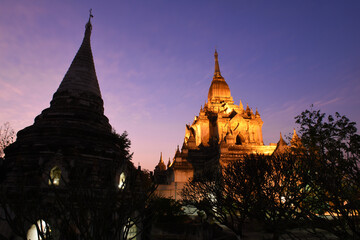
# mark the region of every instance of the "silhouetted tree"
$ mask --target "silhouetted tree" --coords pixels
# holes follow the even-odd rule
[[[247,211],[245,207],[242,207],[246,204],[245,201],[234,201],[233,196],[229,194],[230,189],[225,180],[223,172],[214,170],[216,171],[206,171],[201,174],[194,177],[192,181],[188,182],[185,186],[182,191],[183,200],[184,204],[192,205],[200,211],[205,211],[207,218],[213,218],[232,229],[237,235],[242,235],[242,225],[247,215],[243,211]]]
[[[15,137],[15,133],[11,126],[9,122],[5,122],[1,127],[0,125],[0,158],[4,157],[4,149],[13,142]]]
[[[300,190],[303,186],[295,172],[297,165],[297,159],[291,155],[278,155],[269,156],[259,155],[247,155],[242,159],[232,162],[217,173],[211,172],[196,177],[190,182],[186,186],[183,191],[183,196],[185,203],[193,205],[200,210],[205,211],[207,215],[213,217],[221,223],[227,226],[239,235],[242,235],[242,227],[246,219],[255,219],[267,229],[273,233],[273,239],[278,239],[280,235],[297,226],[302,217],[299,213],[300,204],[301,200],[305,198],[307,194]]]
[[[296,117],[296,121],[300,126],[301,142],[287,149],[284,153],[269,156],[259,155],[250,155],[229,164],[219,171],[197,176],[184,187],[183,196],[186,203],[193,205],[219,221],[241,235],[241,227],[246,219],[255,219],[273,233],[273,239],[279,239],[281,234],[293,234],[289,231],[293,228],[302,227],[313,231],[317,228],[323,229],[343,239],[353,239],[359,238],[360,183],[359,155],[360,137],[356,133],[355,123],[349,121],[346,117],[336,113],[335,117],[327,116],[319,111],[307,110]]]
[[[304,183],[300,181],[301,165],[297,156],[286,153],[269,156],[261,155],[249,155],[244,157],[244,159],[236,161],[228,165],[224,170],[224,177],[229,189],[226,194],[228,194],[238,206],[242,205],[243,211],[248,218],[256,220],[264,226],[268,231],[273,233],[273,239],[279,239],[281,234],[291,234],[290,230],[299,226],[306,218],[300,212],[301,203],[308,198],[308,193],[304,191],[305,187]]]
[[[166,198],[153,194],[147,202],[145,213],[145,218],[143,222],[144,226],[144,230],[141,235],[143,240],[149,239],[153,239],[151,234],[153,227],[160,223],[160,225],[167,224],[171,225],[173,227],[180,221],[184,220],[186,217],[182,207],[183,207],[180,201],[177,201],[171,198]]]
[[[300,127],[301,140],[304,147],[302,152],[303,174],[302,181],[308,185],[306,189],[311,197],[306,203],[302,205],[302,212],[311,218],[312,222],[317,226],[331,232],[342,239],[353,239],[360,238],[360,224],[359,220],[360,206],[360,163],[359,159],[360,155],[360,136],[357,134],[356,123],[351,121],[346,117],[335,112],[335,117],[331,115],[327,116],[319,110],[314,110],[310,109],[303,112],[295,118]],[[323,217],[322,214],[326,214],[331,217]]]
[[[143,222],[148,201],[155,188],[151,181],[148,173],[135,168],[131,162],[131,156],[129,152],[130,142],[125,133],[121,135],[114,133],[114,139],[121,149],[121,166],[126,176],[120,187],[115,182],[115,177],[119,168],[119,162],[117,158],[112,162],[103,162],[102,175],[97,176],[100,182],[88,182],[86,173],[83,177],[77,177],[75,182],[65,178],[61,175],[61,184],[57,186],[53,177],[43,169],[38,169],[48,175],[49,183],[47,182],[38,187],[21,187],[11,194],[5,192],[5,186],[1,185],[2,190],[0,199],[4,217],[15,233],[22,238],[26,239],[29,226],[33,223],[37,228],[40,239],[78,239],[95,240],[131,239],[140,236],[143,228]],[[82,169],[75,169],[74,174],[80,176],[85,173]],[[133,238],[129,238],[129,232],[136,226],[136,233],[131,233]],[[45,229],[38,224],[39,220],[46,222]],[[105,179],[108,184],[101,184],[101,179]]]
[[[257,171],[251,176],[250,181],[237,183],[239,184],[254,185],[252,188],[257,189],[253,194],[252,207],[249,213],[250,218],[255,219],[265,227],[269,231],[273,233],[273,239],[279,239],[281,234],[291,234],[290,230],[297,227],[303,222],[304,218],[300,211],[301,202],[309,196],[304,190],[304,184],[301,182],[298,170],[301,166],[297,157],[291,154],[284,153],[270,156],[258,155],[254,155],[246,157],[243,164],[256,165]],[[260,181],[256,179],[261,179]]]

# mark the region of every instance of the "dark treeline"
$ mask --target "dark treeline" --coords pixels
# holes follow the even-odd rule
[[[283,234],[291,234],[291,230],[295,228],[302,228],[314,233],[320,229],[336,236],[341,239],[360,239],[360,225],[359,221],[360,201],[360,167],[359,163],[360,145],[360,137],[357,133],[355,123],[337,113],[333,116],[322,113],[318,110],[306,110],[295,118],[300,127],[299,133],[302,141],[294,142],[281,153],[277,153],[270,156],[258,155],[250,155],[231,163],[220,170],[210,171],[198,176],[188,183],[183,192],[184,201],[205,212],[208,217],[214,218],[231,229],[239,235],[243,235],[243,226],[245,221],[249,220],[257,222],[267,230],[273,233],[273,239],[278,239]]]

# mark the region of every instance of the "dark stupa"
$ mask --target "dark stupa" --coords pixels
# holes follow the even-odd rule
[[[87,23],[83,41],[64,78],[54,95],[49,107],[35,118],[34,124],[18,132],[16,141],[5,150],[5,158],[11,169],[6,177],[6,186],[45,186],[54,184],[60,187],[65,183],[73,183],[80,182],[93,185],[112,184],[117,184],[123,167],[129,163],[124,156],[123,139],[113,132],[108,120],[104,113],[103,103],[94,65],[90,42],[92,28],[91,15]]]

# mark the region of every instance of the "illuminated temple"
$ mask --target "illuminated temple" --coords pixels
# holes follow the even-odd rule
[[[273,153],[277,146],[276,144],[264,145],[262,134],[262,128],[263,122],[257,109],[254,111],[247,105],[245,109],[241,101],[236,105],[231,94],[230,89],[224,78],[221,74],[219,64],[217,52],[215,50],[215,69],[213,78],[209,89],[207,101],[204,106],[200,110],[199,115],[195,117],[192,125],[186,125],[184,141],[181,149],[177,148],[173,161],[169,163],[166,169],[162,156],[159,163],[155,168],[154,174],[155,180],[159,183],[158,194],[167,197],[180,198],[181,190],[185,183],[196,174],[200,174],[204,170],[216,168],[223,166],[232,161],[242,158],[244,155],[253,153],[269,155]]]

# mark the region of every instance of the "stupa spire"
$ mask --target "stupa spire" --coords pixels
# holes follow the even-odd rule
[[[233,104],[233,100],[231,96],[230,90],[228,85],[225,81],[225,79],[221,76],[218,58],[218,54],[216,48],[215,51],[215,55],[214,53],[215,61],[215,69],[213,79],[210,86],[208,94],[208,105],[209,103],[211,108],[211,104],[216,103],[225,102]]]
[[[244,110],[244,109],[241,99],[239,103],[239,108],[242,113]]]
[[[294,127],[293,132],[293,138],[295,137],[299,137],[298,136],[296,132],[296,129]]]
[[[170,157],[169,157],[168,161],[167,168],[170,168],[172,165]]]
[[[301,146],[301,140],[297,134],[295,129],[294,127],[293,134],[292,138],[290,142],[292,146]]]
[[[248,104],[247,102],[246,112],[249,116],[251,113],[251,111],[248,105]]]
[[[277,142],[278,147],[279,145],[283,146],[287,146],[287,144],[283,138],[282,135],[281,131],[280,133],[280,138],[278,144]]]
[[[92,28],[91,19],[93,16],[90,8],[89,19],[85,26],[85,31],[83,40],[81,45],[68,70],[57,91],[54,96],[55,100],[56,95],[61,93],[66,92],[71,95],[73,94],[78,95],[78,93],[89,93],[96,96],[101,98],[101,95],[97,77],[96,74],[93,58],[90,41],[91,34]]]
[[[157,170],[164,171],[166,170],[166,166],[163,160],[162,153],[161,151],[161,154],[159,162],[157,166],[156,165]]]
[[[256,111],[255,116],[260,117],[260,115],[257,108],[256,107]]]
[[[217,50],[215,48],[215,55],[214,53],[215,61],[215,66],[214,77],[217,78],[222,78],[219,65],[218,56]]]
[[[161,151],[160,159],[159,163],[163,163],[163,158],[162,153]]]

